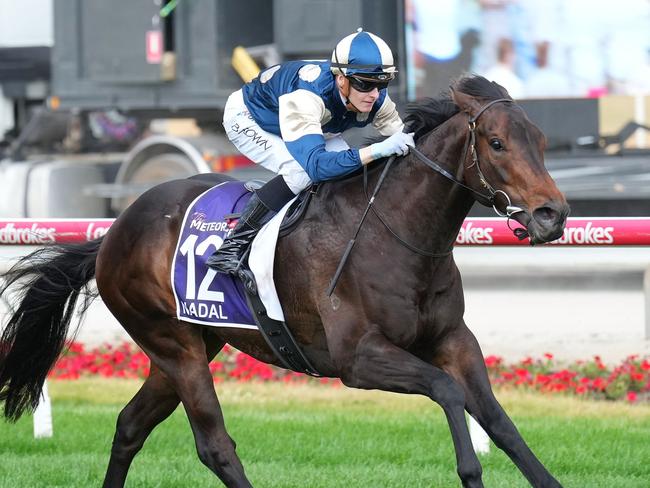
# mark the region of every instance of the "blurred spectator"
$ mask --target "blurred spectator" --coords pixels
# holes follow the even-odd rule
[[[431,96],[448,87],[450,80],[468,71],[472,65],[473,51],[478,44],[478,36],[476,30],[476,23],[472,21],[473,17],[468,9],[470,6],[468,0],[410,0],[412,11],[410,15],[414,24],[415,36],[416,65],[422,77],[418,82],[420,89],[416,95],[421,96]]]
[[[565,19],[563,12],[563,0],[519,0],[521,9],[521,21],[522,29],[530,46],[530,56],[528,68],[523,77],[525,81],[524,91],[526,98],[542,98],[565,97],[572,95],[572,90],[566,56],[566,47],[563,34]]]
[[[607,16],[618,7],[616,2],[609,0],[574,0],[564,3],[564,13],[567,19],[565,32],[563,34],[566,40],[568,60],[573,93],[578,96],[594,97],[607,93],[607,84],[604,53],[607,23]]]
[[[497,49],[497,63],[486,71],[483,75],[488,79],[496,82],[505,88],[513,99],[517,99],[522,98],[524,91],[523,81],[518,77],[514,70],[515,60],[515,53],[512,41],[508,39],[501,39],[498,44]]]
[[[518,0],[479,0],[480,14],[480,40],[481,44],[480,49],[480,54],[476,61],[475,70],[480,73],[484,73],[498,63],[498,52],[502,41],[513,41],[513,36],[512,7]]]
[[[535,45],[535,54],[536,67],[525,81],[524,94],[525,98],[552,98],[567,97],[571,95],[571,86],[566,74],[552,67],[549,62],[549,55],[552,45],[550,42],[540,42]]]
[[[542,98],[561,97],[596,97],[606,94],[650,94],[650,0],[410,0],[414,28],[418,34],[414,46],[419,68],[418,95],[428,95],[447,86],[449,79],[471,70],[487,76],[504,85],[514,97]],[[476,33],[481,41],[477,48]]]

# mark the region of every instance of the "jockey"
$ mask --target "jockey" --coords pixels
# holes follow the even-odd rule
[[[331,62],[291,61],[268,68],[228,98],[225,108],[223,124],[229,139],[249,159],[278,174],[252,195],[238,222],[217,252],[208,259],[207,266],[225,273],[238,273],[245,283],[251,283],[251,273],[241,265],[249,245],[259,229],[294,197],[313,183],[342,177],[375,160],[393,155],[405,155],[414,144],[413,135],[403,133],[403,123],[386,89],[396,72],[391,51],[387,44],[376,35],[360,30],[339,41],[332,54]],[[371,123],[387,140],[359,149],[351,149],[339,134],[353,127],[363,127]]]

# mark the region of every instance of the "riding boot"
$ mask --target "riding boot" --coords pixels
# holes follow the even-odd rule
[[[236,226],[220,247],[206,262],[208,267],[223,273],[238,275],[249,291],[253,293],[257,292],[254,276],[246,264],[250,245],[259,230],[289,201],[295,196],[286,183],[283,177],[279,175],[272,179],[254,193],[245,207]]]
[[[237,224],[218,250],[208,259],[206,264],[211,268],[223,273],[231,274],[235,274],[241,266],[242,261],[251,242],[261,227],[274,216],[276,212],[268,208],[259,198],[255,192],[245,207],[241,215]]]

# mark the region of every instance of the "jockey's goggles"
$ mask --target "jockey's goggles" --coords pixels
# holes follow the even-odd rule
[[[380,90],[387,88],[390,82],[393,78],[393,76],[388,77],[387,75],[383,74],[386,79],[380,80],[376,78],[368,77],[363,77],[359,75],[350,75],[346,77],[350,82],[351,85],[356,91],[366,93],[370,92],[376,88]]]

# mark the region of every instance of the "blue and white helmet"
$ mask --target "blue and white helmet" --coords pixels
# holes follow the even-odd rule
[[[374,34],[358,29],[358,31],[342,39],[336,46],[332,54],[331,63],[331,69],[334,74],[341,74],[345,76],[359,75],[382,81],[388,81],[393,79],[397,71],[394,65],[393,55],[387,43]]]

